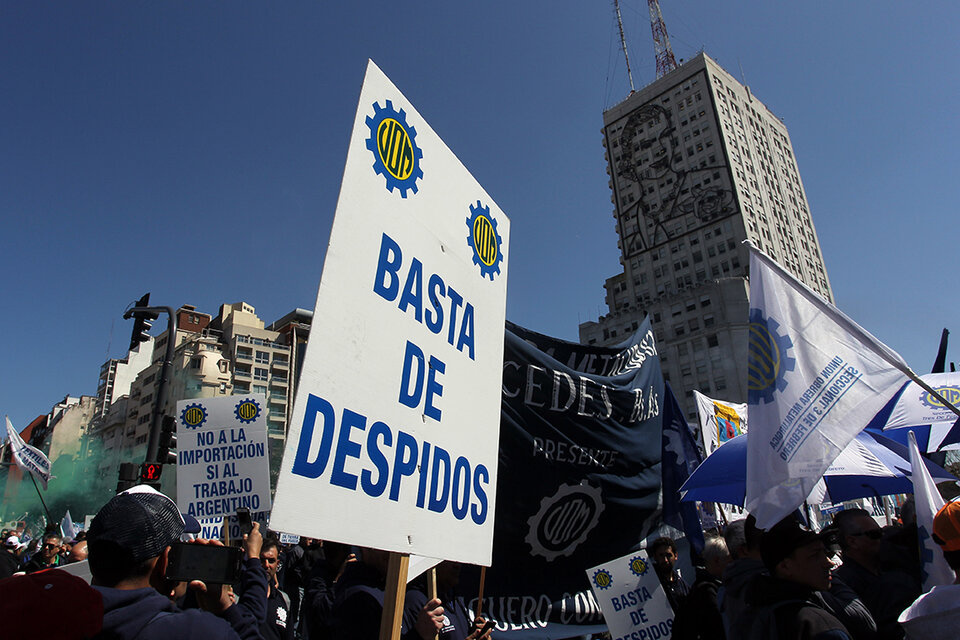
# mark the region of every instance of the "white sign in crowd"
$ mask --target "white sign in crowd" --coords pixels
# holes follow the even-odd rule
[[[669,639],[672,634],[674,614],[654,568],[645,551],[638,551],[587,570],[587,575],[596,600],[599,604],[613,640],[650,640]]]
[[[297,391],[270,523],[274,530],[393,551],[487,565],[491,562],[497,468],[509,229],[509,220],[402,94],[373,63],[369,62],[349,147],[339,200],[323,267],[309,341]]]
[[[264,521],[271,505],[266,420],[266,399],[261,395],[234,395],[181,401],[177,403],[177,504],[182,511],[195,517],[210,529],[225,516],[234,516],[238,508],[247,508],[252,513],[260,512]]]

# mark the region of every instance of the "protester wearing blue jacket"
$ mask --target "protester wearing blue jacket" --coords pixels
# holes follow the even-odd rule
[[[186,592],[185,583],[173,583],[165,578],[171,544],[179,539],[185,528],[185,521],[172,500],[150,488],[138,487],[116,496],[102,508],[92,522],[88,536],[90,570],[93,578],[92,585],[102,594],[104,609],[103,631],[100,638],[114,640],[251,640],[260,638],[259,627],[266,615],[267,576],[260,565],[259,554],[262,539],[256,522],[251,533],[244,537],[244,561],[241,576],[242,596],[236,605],[224,588],[195,581],[190,584],[202,609],[180,609],[173,600]],[[207,541],[197,543],[220,544]]]

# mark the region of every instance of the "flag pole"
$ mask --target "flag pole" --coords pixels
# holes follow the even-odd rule
[[[47,517],[47,522],[48,526],[54,522],[46,505],[42,497],[41,493],[34,477],[32,473],[28,469],[27,473],[32,481]]]

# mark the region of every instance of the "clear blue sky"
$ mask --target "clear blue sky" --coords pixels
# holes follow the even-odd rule
[[[95,394],[99,367],[106,358],[123,356],[131,328],[120,316],[128,304],[149,290],[156,305],[192,304],[215,315],[220,303],[247,300],[268,323],[296,307],[313,307],[366,58],[374,58],[513,221],[507,318],[540,332],[576,340],[578,322],[597,318],[603,303],[602,281],[620,269],[601,143],[602,111],[625,97],[629,88],[610,1],[513,2],[482,2],[7,2],[0,13],[0,407],[19,428],[67,395]],[[931,366],[942,328],[958,318],[958,133],[957,4],[892,2],[788,3],[760,1],[663,0],[662,7],[677,58],[690,58],[701,48],[747,84],[788,125],[838,305],[923,373]],[[624,0],[623,11],[636,83],[641,86],[654,79],[653,50],[645,2]]]

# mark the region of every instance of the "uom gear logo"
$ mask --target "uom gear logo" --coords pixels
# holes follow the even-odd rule
[[[484,205],[478,200],[476,205],[470,205],[471,216],[467,217],[466,224],[470,232],[467,238],[468,245],[473,249],[473,261],[479,268],[482,277],[489,277],[491,281],[500,273],[500,264],[503,260],[502,239],[498,232],[496,220],[492,217],[489,207]]]
[[[532,553],[551,561],[560,556],[569,556],[586,539],[591,530],[595,527],[604,508],[600,489],[586,484],[580,485],[562,485],[554,495],[545,497],[541,502],[538,512],[528,519],[528,532],[525,539],[532,549]]]
[[[238,403],[235,409],[235,414],[237,418],[241,423],[248,424],[254,421],[259,417],[261,409],[259,404],[255,400],[249,399],[245,399]]]
[[[630,561],[629,566],[630,570],[635,576],[644,576],[649,567],[648,563],[640,556],[635,556]]]
[[[960,400],[960,387],[952,385],[946,385],[942,386],[934,387],[934,390],[947,401],[956,406]],[[941,401],[926,391],[922,391],[920,399],[923,404],[933,409],[944,409],[946,408]]]
[[[200,404],[190,404],[185,406],[181,413],[181,421],[188,429],[196,429],[201,427],[208,417],[205,408]]]
[[[780,324],[773,319],[765,317],[760,309],[751,309],[749,317],[748,368],[748,402],[752,404],[767,403],[771,402],[775,391],[783,391],[787,385],[785,374],[795,368],[796,361],[788,354],[793,345],[789,336],[779,334]]]
[[[613,584],[613,578],[611,573],[604,569],[598,569],[594,574],[592,578],[595,586],[599,589],[604,590],[610,588]]]
[[[418,193],[417,180],[424,178],[420,164],[422,151],[415,142],[417,133],[414,127],[407,124],[405,110],[395,111],[391,100],[386,100],[385,107],[381,108],[378,103],[373,103],[374,115],[366,117],[365,122],[371,132],[365,144],[374,156],[373,170],[378,174],[384,176],[388,191],[393,192],[395,188],[399,190],[402,197],[406,199],[408,190]]]

